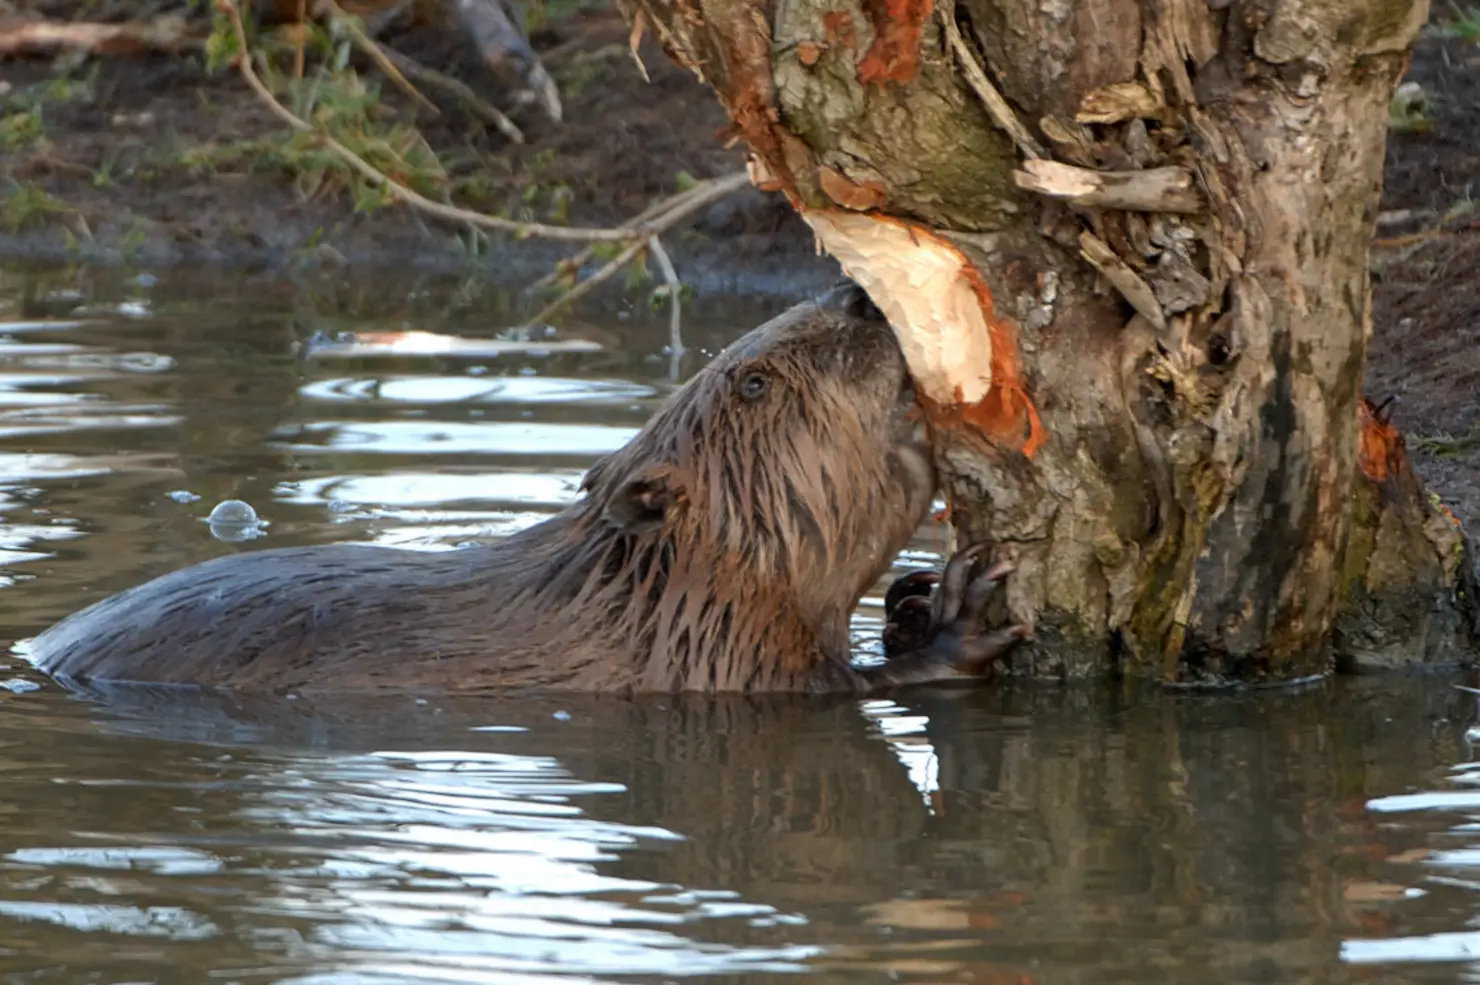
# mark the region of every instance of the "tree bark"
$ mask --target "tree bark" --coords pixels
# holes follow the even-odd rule
[[[781,190],[893,321],[927,396],[957,530],[1018,559],[999,616],[1035,625],[1035,641],[1013,659],[1016,672],[1075,677],[1120,672],[1184,684],[1295,680],[1339,669],[1464,660],[1477,636],[1474,559],[1461,527],[1415,477],[1400,436],[1361,392],[1371,314],[1368,252],[1380,190],[1389,100],[1429,6],[1422,0],[967,0],[933,9],[929,0],[618,0],[628,15],[716,91],[750,150],[756,183]]]

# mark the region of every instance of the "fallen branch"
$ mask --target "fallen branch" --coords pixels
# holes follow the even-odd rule
[[[201,45],[202,37],[188,29],[185,19],[175,16],[162,16],[151,21],[114,23],[70,22],[34,19],[0,19],[0,56],[12,57],[54,55],[62,51],[82,51],[96,55],[130,55],[152,50],[174,52]]]
[[[453,95],[470,111],[495,127],[511,142],[517,144],[525,144],[524,134],[510,118],[478,96],[469,86],[450,76],[428,67],[393,49],[383,48],[382,53],[407,75],[414,77],[426,84],[436,86]]]
[[[392,82],[416,102],[435,116],[440,116],[440,112],[432,102],[411,84],[384,51],[363,29],[356,18],[348,14],[333,0],[318,0],[318,12],[333,24],[342,28],[362,51],[371,59]]]
[[[510,9],[498,0],[449,0],[448,4],[478,51],[487,68],[525,101],[536,102],[554,122],[559,123],[564,115],[558,87],[518,26],[510,16]]]
[[[995,124],[1010,136],[1024,157],[1030,159],[1043,159],[1049,156],[1017,117],[1003,96],[997,91],[967,45],[955,20],[951,4],[943,0],[937,6],[938,18],[951,48],[968,83],[980,100]]]
[[[386,175],[334,138],[320,131],[285,107],[269,89],[254,69],[243,23],[235,0],[218,0],[219,7],[230,21],[240,50],[234,61],[245,80],[273,114],[293,129],[311,135],[374,187],[383,189],[394,199],[428,214],[459,225],[470,225],[514,234],[568,242],[628,242],[637,239],[639,249],[648,238],[662,233],[699,208],[742,187],[748,180],[743,172],[699,183],[707,194],[695,196],[693,188],[677,197],[685,198],[683,207],[665,211],[660,219],[614,227],[577,227],[518,221],[462,208],[429,199]]]
[[[1047,160],[1024,161],[1023,170],[1012,171],[1013,180],[1019,188],[1084,207],[1142,212],[1194,214],[1206,210],[1190,171],[1172,166],[1133,171],[1098,171]]]

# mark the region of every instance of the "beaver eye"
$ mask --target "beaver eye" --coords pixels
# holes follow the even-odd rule
[[[770,384],[770,378],[762,372],[750,372],[741,377],[739,384],[739,392],[741,397],[748,401],[756,401],[763,397],[768,391]]]

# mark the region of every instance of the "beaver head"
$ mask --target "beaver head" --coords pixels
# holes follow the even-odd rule
[[[746,689],[777,673],[804,672],[822,656],[847,660],[849,612],[925,518],[936,485],[930,452],[903,355],[890,326],[861,289],[850,283],[779,316],[740,338],[674,393],[628,445],[597,463],[584,478],[588,519],[615,537],[622,549],[606,554],[607,575],[632,585],[634,608],[627,614],[650,658],[641,675],[654,688]]]

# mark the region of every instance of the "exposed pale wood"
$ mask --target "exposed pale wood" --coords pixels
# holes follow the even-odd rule
[[[135,54],[151,50],[177,51],[200,46],[202,39],[199,33],[191,31],[182,17],[162,16],[145,22],[134,21],[119,23],[67,22],[25,18],[0,18],[0,56],[34,56],[53,55],[63,51],[80,50],[95,54]]]
[[[1013,172],[1014,182],[1019,188],[1084,207],[1132,211],[1195,214],[1205,209],[1191,172],[1172,166],[1136,171],[1098,171],[1045,160],[1023,162],[1023,169]]]
[[[869,293],[894,326],[918,388],[940,404],[975,403],[983,398],[992,385],[992,341],[980,302],[968,280],[961,251],[898,220],[840,210],[807,212],[804,216],[829,254]]]

